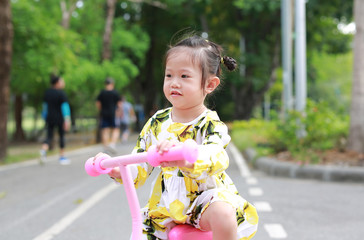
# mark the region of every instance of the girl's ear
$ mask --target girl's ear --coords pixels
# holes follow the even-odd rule
[[[220,79],[216,76],[209,78],[207,83],[205,87],[205,92],[208,94],[214,91],[220,83]]]

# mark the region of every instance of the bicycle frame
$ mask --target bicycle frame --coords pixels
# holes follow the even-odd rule
[[[151,146],[147,152],[132,154],[110,158],[105,157],[93,158],[88,159],[85,164],[85,171],[91,176],[96,176],[109,173],[114,167],[119,167],[131,214],[132,220],[132,240],[138,240],[142,239],[142,218],[140,212],[140,206],[137,194],[128,164],[147,162],[155,167],[164,161],[186,160],[193,163],[197,160],[198,152],[196,141],[190,140],[186,140],[183,144],[175,146],[162,155],[158,153],[155,146]],[[168,238],[176,240],[190,239],[208,240],[212,239],[212,232],[203,232],[191,226],[183,225],[178,225],[172,229]]]

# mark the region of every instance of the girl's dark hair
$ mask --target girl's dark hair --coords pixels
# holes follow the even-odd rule
[[[191,49],[191,53],[192,61],[199,63],[202,73],[202,79],[201,86],[204,87],[208,77],[211,75],[221,76],[221,63],[230,71],[236,70],[237,64],[236,60],[230,57],[226,56],[222,56],[223,50],[221,46],[202,37],[195,35],[182,39],[174,45],[169,47],[165,57],[165,64],[167,61],[169,56],[173,53],[178,49],[182,47],[186,47]]]

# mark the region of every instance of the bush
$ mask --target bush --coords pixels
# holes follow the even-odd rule
[[[231,136],[234,143],[241,151],[248,148],[255,148],[257,151],[259,156],[270,154],[273,153],[270,147],[270,134],[275,131],[276,127],[275,122],[271,122],[258,119],[252,119],[248,121],[240,120],[242,121],[234,121],[231,127]]]
[[[349,126],[349,116],[338,116],[332,111],[327,104],[323,102],[317,103],[308,100],[305,115],[295,111],[290,112],[283,122],[277,118],[269,122],[263,120],[255,119],[248,121],[235,121],[232,125],[232,136],[233,140],[240,149],[245,149],[249,147],[253,147],[257,149],[259,154],[264,153],[278,153],[284,151],[289,151],[291,155],[300,160],[308,160],[311,162],[318,162],[318,156],[315,152],[336,148],[341,148],[340,144],[342,140],[347,138]],[[243,144],[238,143],[243,139]]]
[[[339,116],[330,110],[330,109],[325,102],[318,103],[317,103],[308,100],[306,109],[305,116],[295,110],[289,113],[285,121],[276,121],[277,125],[277,131],[272,132],[270,140],[276,151],[285,150],[292,152],[300,151],[301,149],[324,150],[331,149],[337,147],[341,138],[346,138],[348,133],[349,121],[348,116]],[[296,137],[300,135],[302,137]]]

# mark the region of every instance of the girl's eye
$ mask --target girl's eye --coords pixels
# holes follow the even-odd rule
[[[172,77],[171,76],[171,74],[166,74],[165,76],[168,78]]]
[[[184,78],[188,78],[188,75],[183,75],[180,77]]]

